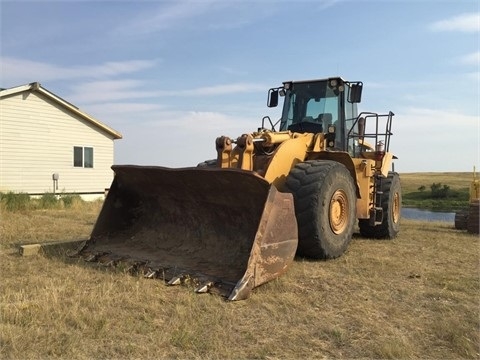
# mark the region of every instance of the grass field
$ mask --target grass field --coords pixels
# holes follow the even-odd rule
[[[428,189],[433,183],[440,183],[443,185],[448,185],[451,189],[456,190],[468,189],[473,178],[473,172],[445,172],[441,173],[437,172],[425,172],[423,173],[402,173],[400,174],[402,189],[405,194],[417,191],[420,186],[424,186]]]
[[[473,179],[473,172],[456,172],[432,173],[426,172],[424,173],[405,173],[400,175],[403,194],[404,192],[403,201],[404,205],[414,207],[443,211],[457,211],[468,206],[469,200],[469,191],[470,185]],[[443,198],[433,198],[431,195],[431,186],[435,183],[442,189],[445,185],[449,188],[447,197]],[[425,187],[423,191],[418,190],[421,186]]]
[[[249,300],[231,303],[218,296],[196,294],[188,287],[167,287],[162,281],[130,276],[114,270],[89,266],[83,262],[60,256],[51,258],[46,256],[22,257],[18,256],[18,244],[82,238],[88,237],[102,203],[78,203],[66,209],[32,210],[21,212],[2,211],[0,227],[0,270],[2,277],[0,293],[0,358],[5,359],[35,359],[54,358],[87,359],[97,358],[266,359],[344,358],[437,359],[480,358],[480,292],[479,237],[454,229],[453,224],[402,220],[400,237],[392,241],[374,241],[355,236],[347,252],[341,258],[325,262],[296,259],[287,274],[254,290]]]

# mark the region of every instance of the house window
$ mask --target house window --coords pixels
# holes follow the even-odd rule
[[[93,168],[93,148],[91,147],[86,147],[74,146],[73,153],[74,157],[73,162],[75,167]]]

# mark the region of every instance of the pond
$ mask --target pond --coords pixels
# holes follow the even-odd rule
[[[455,220],[455,212],[438,212],[434,211],[408,207],[402,207],[402,217],[406,219],[420,220],[425,221],[429,221],[454,222]]]

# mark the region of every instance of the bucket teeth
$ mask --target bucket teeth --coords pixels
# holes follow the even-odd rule
[[[99,263],[104,266],[106,267],[115,266],[115,261],[112,259],[106,259],[108,260],[100,261]]]
[[[102,258],[107,256],[111,253],[105,252],[87,252],[83,254],[83,256],[84,260],[88,262],[93,262],[98,261],[100,262]]]
[[[106,267],[113,266],[117,263],[116,262],[115,259],[107,255],[104,255],[97,259],[98,263]]]
[[[209,282],[204,283],[199,286],[195,288],[195,292],[198,293],[207,293],[214,285],[215,284],[211,281],[207,281]]]
[[[125,273],[127,273],[133,275],[138,275],[143,273],[142,267],[145,265],[145,262],[140,261],[133,259],[123,259],[117,263],[117,268],[118,268]]]
[[[81,244],[74,249],[68,250],[67,249],[66,256],[72,258],[77,257],[86,247],[87,241],[84,241],[80,243]]]
[[[144,277],[147,278],[155,278],[157,273],[157,271],[149,268],[149,270],[148,268],[144,274]]]
[[[181,284],[184,277],[184,275],[179,275],[181,276],[176,276],[172,277],[172,278],[169,282],[168,280],[168,285],[179,285]]]
[[[92,262],[96,260],[97,256],[95,253],[86,253],[88,254],[84,254],[83,257],[86,262]]]

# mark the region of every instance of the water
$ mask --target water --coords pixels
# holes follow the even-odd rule
[[[431,221],[452,222],[452,224],[455,220],[455,212],[438,212],[407,207],[409,208],[403,207],[402,210],[402,217],[408,219],[427,221]]]

